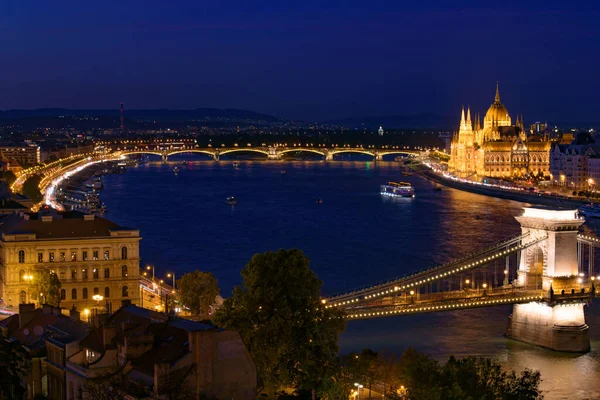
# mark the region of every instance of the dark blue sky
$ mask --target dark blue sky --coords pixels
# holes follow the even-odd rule
[[[499,79],[502,99],[511,114],[523,112],[526,120],[571,121],[600,121],[600,11],[597,1],[445,1],[309,0],[299,1],[233,0],[154,0],[88,1],[23,0],[0,3],[0,109],[50,107],[89,108],[115,108],[124,100],[127,108],[165,108],[230,107],[250,109],[283,117],[309,120],[368,115],[405,115],[424,112],[458,115],[461,104],[471,104],[475,111],[484,112],[493,100],[495,81]]]

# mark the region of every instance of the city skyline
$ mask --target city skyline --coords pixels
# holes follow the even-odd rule
[[[377,115],[413,115],[426,112],[453,116],[466,102],[475,100],[474,108],[484,108],[496,81],[500,81],[504,101],[528,120],[594,122],[597,105],[593,95],[600,90],[593,68],[600,57],[594,49],[600,30],[593,22],[598,15],[597,5],[578,6],[551,1],[483,6],[468,1],[458,4],[442,1],[431,1],[412,5],[350,2],[322,4],[312,1],[294,5],[265,2],[249,5],[235,1],[205,5],[187,1],[170,8],[159,2],[133,2],[126,3],[106,2],[94,6],[77,4],[3,4],[0,19],[5,42],[0,57],[5,71],[0,80],[0,109],[65,108],[117,108],[121,100],[130,109],[162,108],[187,109],[205,107],[246,109],[288,119],[319,120]]]

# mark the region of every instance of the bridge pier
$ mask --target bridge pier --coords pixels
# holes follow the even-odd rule
[[[539,289],[539,280],[546,294],[545,301],[514,305],[512,314],[509,318],[507,337],[554,350],[566,352],[585,352],[590,351],[589,328],[585,321],[583,308],[591,294],[585,294],[585,289],[581,289],[582,280],[579,276],[580,246],[577,245],[577,233],[584,220],[578,216],[577,210],[552,210],[545,208],[526,207],[523,215],[516,218],[521,225],[523,234],[529,233],[530,237],[542,239],[537,245],[526,249],[521,252],[517,283],[521,287]],[[561,301],[555,301],[554,291],[562,295]]]

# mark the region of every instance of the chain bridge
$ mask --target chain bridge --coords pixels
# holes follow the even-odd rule
[[[243,152],[249,152],[261,154],[272,160],[281,160],[285,154],[301,152],[312,153],[321,156],[327,161],[333,161],[335,155],[352,153],[369,155],[376,160],[381,160],[385,155],[416,156],[421,152],[399,146],[384,146],[377,148],[373,146],[361,147],[350,147],[333,145],[328,147],[322,146],[312,146],[311,144],[287,146],[288,145],[262,146],[252,146],[248,144],[244,146],[226,147],[198,147],[194,140],[171,141],[160,142],[156,141],[145,142],[132,140],[133,141],[105,142],[99,142],[95,151],[103,151],[107,153],[115,153],[124,155],[149,154],[160,156],[165,161],[172,155],[190,153],[205,154],[216,160],[225,155]]]
[[[595,285],[600,278],[594,267],[594,251],[600,244],[600,239],[577,233],[584,221],[575,210],[560,210],[543,207],[525,207],[523,215],[516,217],[521,225],[521,234],[439,266],[323,299],[325,307],[336,307],[345,311],[347,320],[378,318],[420,313],[445,311],[513,304],[513,313],[509,322],[508,336],[516,339],[561,351],[589,351],[588,327],[585,323],[583,306],[591,302],[598,292]]]

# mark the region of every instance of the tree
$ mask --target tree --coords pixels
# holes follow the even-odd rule
[[[344,357],[344,364],[348,373],[353,377],[355,382],[361,382],[369,392],[368,396],[370,399],[373,384],[379,381],[382,375],[382,368],[383,362],[378,353],[370,349],[363,349],[360,354],[354,353]]]
[[[31,298],[40,302],[43,303],[55,306],[59,306],[60,302],[60,295],[61,283],[55,272],[45,268],[40,268],[35,271],[33,276]]]
[[[321,282],[309,267],[309,260],[299,249],[255,254],[242,271],[243,284],[235,287],[231,298],[227,299],[216,315],[216,323],[226,328],[238,331],[254,360],[259,378],[259,392],[264,389],[267,393],[274,393],[285,386],[312,391],[312,396],[326,393],[330,389],[331,381],[337,374],[338,335],[344,330],[345,324],[342,312],[336,308],[329,308],[322,304],[320,297]]]
[[[2,178],[3,179],[7,182],[8,185],[12,185],[15,182],[16,178],[15,174],[11,171],[8,170],[4,172]]]
[[[28,178],[24,183],[22,189],[22,194],[32,199],[36,203],[42,201],[43,197],[39,188],[39,184],[41,180],[40,176],[36,174]]]
[[[217,280],[213,273],[209,272],[194,271],[183,275],[176,283],[178,290],[178,294],[179,300],[184,306],[188,307],[193,315],[200,315],[204,317],[208,316],[208,310],[210,305],[214,303],[216,296],[220,293]]]
[[[0,336],[0,400],[17,399],[23,398],[26,393],[25,384],[20,380],[27,376],[29,368],[29,359],[26,353],[19,343],[14,341],[9,342],[2,336]]]

